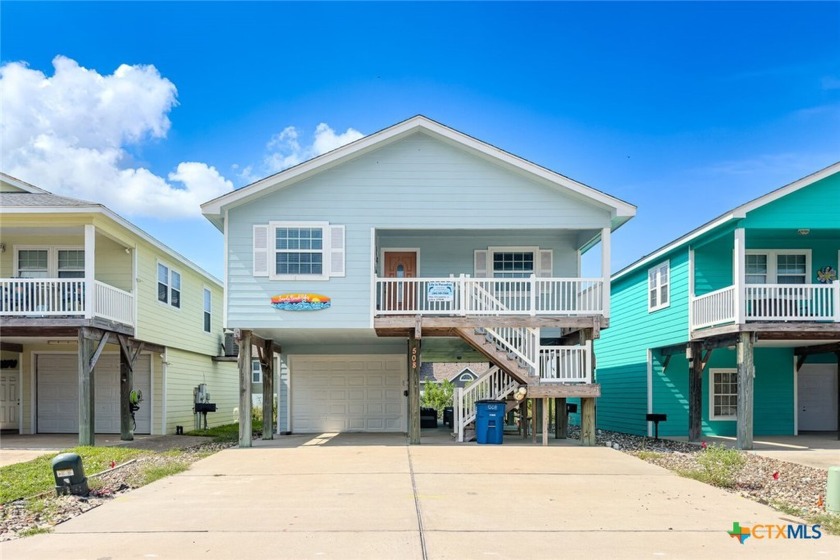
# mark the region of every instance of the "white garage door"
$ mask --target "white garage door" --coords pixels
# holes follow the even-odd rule
[[[326,357],[306,356],[293,356],[291,360],[291,405],[292,417],[291,430],[296,433],[350,432],[406,432],[406,399],[403,394],[406,375],[405,357],[401,356],[359,356],[347,355]]]
[[[832,431],[838,429],[837,400],[838,383],[837,368],[836,364],[804,364],[797,374],[798,423],[798,431]]]
[[[64,354],[42,354],[37,356],[37,429],[39,433],[78,433],[78,412],[79,402],[77,356]],[[120,433],[119,386],[119,356],[115,354],[103,354],[97,363],[94,374],[95,380],[95,432],[100,433]],[[146,354],[138,357],[134,373],[134,387],[142,391],[144,399],[135,415],[137,424],[136,434],[150,433],[151,417],[150,411],[151,383],[150,355]]]

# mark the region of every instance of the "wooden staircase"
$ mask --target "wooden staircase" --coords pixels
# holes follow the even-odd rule
[[[459,337],[487,357],[489,361],[504,371],[522,385],[527,385],[539,382],[539,377],[531,368],[513,353],[495,342],[493,337],[488,335],[484,329],[457,328],[456,331]]]
[[[513,398],[517,391],[524,387],[526,393],[519,398],[542,399],[545,407],[550,398],[580,397],[591,400],[600,395],[600,386],[591,381],[591,342],[578,346],[540,346],[539,329],[524,327],[486,328],[459,327],[453,330],[457,335],[486,357],[494,366],[469,386],[458,390],[455,401],[455,428],[458,441],[465,441],[465,431],[475,422],[476,409],[475,403],[480,400],[506,400],[506,414],[519,405],[520,401]]]

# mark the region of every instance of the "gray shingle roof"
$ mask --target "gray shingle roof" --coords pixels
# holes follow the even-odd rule
[[[73,198],[64,197],[48,193],[41,194],[37,193],[0,192],[0,207],[4,208],[51,207],[79,207],[102,206],[96,203]]]

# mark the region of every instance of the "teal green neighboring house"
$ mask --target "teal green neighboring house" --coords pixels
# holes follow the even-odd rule
[[[840,282],[836,279],[840,261],[840,162],[731,210],[614,274],[611,279],[611,325],[596,342],[597,378],[602,387],[597,416],[598,428],[642,435],[653,435],[653,423],[647,421],[647,413],[667,414],[667,420],[659,425],[660,436],[686,436],[695,441],[705,436],[735,436],[740,448],[751,448],[754,435],[796,435],[802,432],[838,430],[838,363],[840,359]]]

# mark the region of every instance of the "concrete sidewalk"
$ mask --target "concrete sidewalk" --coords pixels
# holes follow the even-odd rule
[[[734,555],[746,558],[831,558],[840,550],[840,538],[826,535],[810,540],[748,538],[744,545],[727,535],[736,521],[743,527],[796,523],[800,521],[741,497],[675,475],[666,470],[605,447],[450,444],[406,446],[404,436],[285,437],[250,449],[227,449],[193,465],[190,470],[132,492],[56,528],[55,532],[0,544],[0,556],[5,560],[70,558],[358,558],[362,559],[579,558],[710,558]]]

